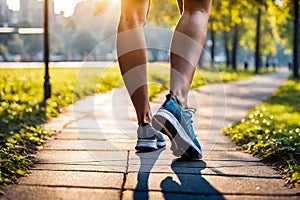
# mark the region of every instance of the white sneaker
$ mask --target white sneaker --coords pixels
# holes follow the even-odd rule
[[[166,144],[163,134],[156,130],[149,124],[145,126],[139,126],[137,130],[137,138],[138,136],[137,144],[135,148],[137,150],[142,152],[153,151],[163,147],[167,145]]]

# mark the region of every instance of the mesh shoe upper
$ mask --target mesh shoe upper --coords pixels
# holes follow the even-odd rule
[[[162,105],[162,107],[174,115],[175,118],[179,121],[181,125],[189,136],[193,141],[195,145],[201,149],[201,147],[197,139],[192,125],[193,121],[192,120],[192,116],[191,111],[195,112],[196,111],[187,107],[184,109],[182,109],[180,105],[178,103],[175,98],[174,98],[169,94],[168,93],[166,102]]]
[[[158,131],[156,130],[149,124],[150,125],[143,126],[139,126],[137,132],[138,139],[157,139],[158,142],[165,142],[164,136]]]

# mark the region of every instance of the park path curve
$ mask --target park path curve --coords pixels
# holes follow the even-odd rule
[[[4,194],[0,199],[20,199],[24,200],[57,199],[180,199],[299,199],[300,188],[289,188],[278,172],[249,154],[236,150],[236,146],[225,136],[220,133],[221,129],[228,124],[237,122],[243,118],[253,106],[271,96],[274,91],[288,78],[289,72],[285,69],[281,69],[276,72],[264,75],[260,75],[253,78],[226,83],[211,84],[207,86],[200,87],[190,92],[189,105],[198,109],[197,113],[193,116],[195,130],[203,146],[204,156],[203,160],[197,161],[181,161],[175,158],[169,149],[170,145],[169,140],[166,148],[151,153],[136,153],[134,149],[136,138],[136,130],[137,126],[135,113],[124,86],[102,94],[96,94],[67,107],[59,117],[51,120],[44,127],[57,132],[40,150],[35,159],[36,165],[28,176],[19,179],[18,184],[2,187]],[[164,100],[165,93],[161,93],[151,105],[154,113]]]

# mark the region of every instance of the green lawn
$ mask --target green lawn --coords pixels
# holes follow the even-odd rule
[[[247,117],[240,122],[223,130],[235,142],[242,148],[259,157],[263,160],[272,164],[285,173],[288,181],[296,186],[300,186],[300,105],[300,82],[290,79],[286,83],[277,90],[271,98],[255,107],[254,109],[250,111]]]
[[[13,182],[19,177],[25,175],[30,165],[30,160],[25,156],[36,151],[36,146],[43,144],[47,138],[51,136],[51,132],[42,129],[39,125],[51,118],[58,116],[61,109],[79,99],[97,92],[103,92],[122,85],[123,83],[119,70],[116,63],[107,68],[56,68],[50,69],[51,82],[52,86],[52,97],[46,101],[47,107],[43,102],[43,83],[44,69],[0,69],[0,141],[1,147],[0,151],[1,155],[0,162],[1,165],[0,184],[9,183]],[[197,69],[192,86],[193,88],[210,83],[235,80],[250,77],[254,75],[252,71],[244,72],[242,70],[234,71],[226,70],[225,67],[219,66],[217,70],[212,70],[207,67],[203,69]],[[149,95],[151,100],[160,92],[167,89],[169,84],[169,65],[165,63],[149,63],[148,78],[149,76]],[[270,71],[265,69],[264,73]]]
[[[47,100],[47,107],[43,102],[43,83],[44,69],[0,69],[0,123],[1,165],[0,184],[13,182],[17,178],[24,175],[30,166],[30,161],[25,156],[36,151],[36,146],[44,143],[47,138],[51,136],[51,132],[42,129],[39,125],[51,118],[58,116],[61,108],[70,104],[75,100],[79,99],[85,96],[93,94],[95,92],[101,92],[109,90],[122,84],[121,78],[118,68],[114,67],[107,69],[51,69],[50,72],[52,87],[52,95],[51,99]]]

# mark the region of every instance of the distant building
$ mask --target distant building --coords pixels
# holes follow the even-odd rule
[[[43,25],[44,13],[44,3],[43,1],[33,0],[20,0],[20,16],[19,20],[27,21],[34,27],[40,27]],[[53,15],[54,13],[54,4],[53,0],[50,0],[49,3],[49,13]]]
[[[29,23],[31,27],[43,27],[44,19],[44,1],[36,0],[20,0],[20,10],[16,11],[10,10],[8,6],[7,5],[7,0],[0,0],[0,14],[4,19],[4,23],[0,25],[1,26],[5,25],[8,26],[12,26],[20,22],[27,22]],[[55,14],[54,9],[54,0],[48,0],[49,6],[49,13],[50,25],[57,26],[65,25],[67,22],[67,18],[64,17],[64,13],[62,12],[58,14]]]
[[[21,14],[17,11],[8,10],[8,14],[7,15],[8,17],[7,22],[10,27],[12,24],[17,24],[19,22],[20,16],[19,14]]]
[[[8,8],[6,4],[6,0],[0,0],[0,15],[4,16],[6,13]]]
[[[35,26],[42,25],[43,13],[43,2],[40,2],[36,0],[20,0],[20,20],[24,21],[28,21],[32,26]]]
[[[2,26],[7,23],[8,19],[7,12],[8,14],[8,8],[6,4],[6,0],[0,0],[0,16],[2,16],[4,20],[3,24],[0,24]]]

